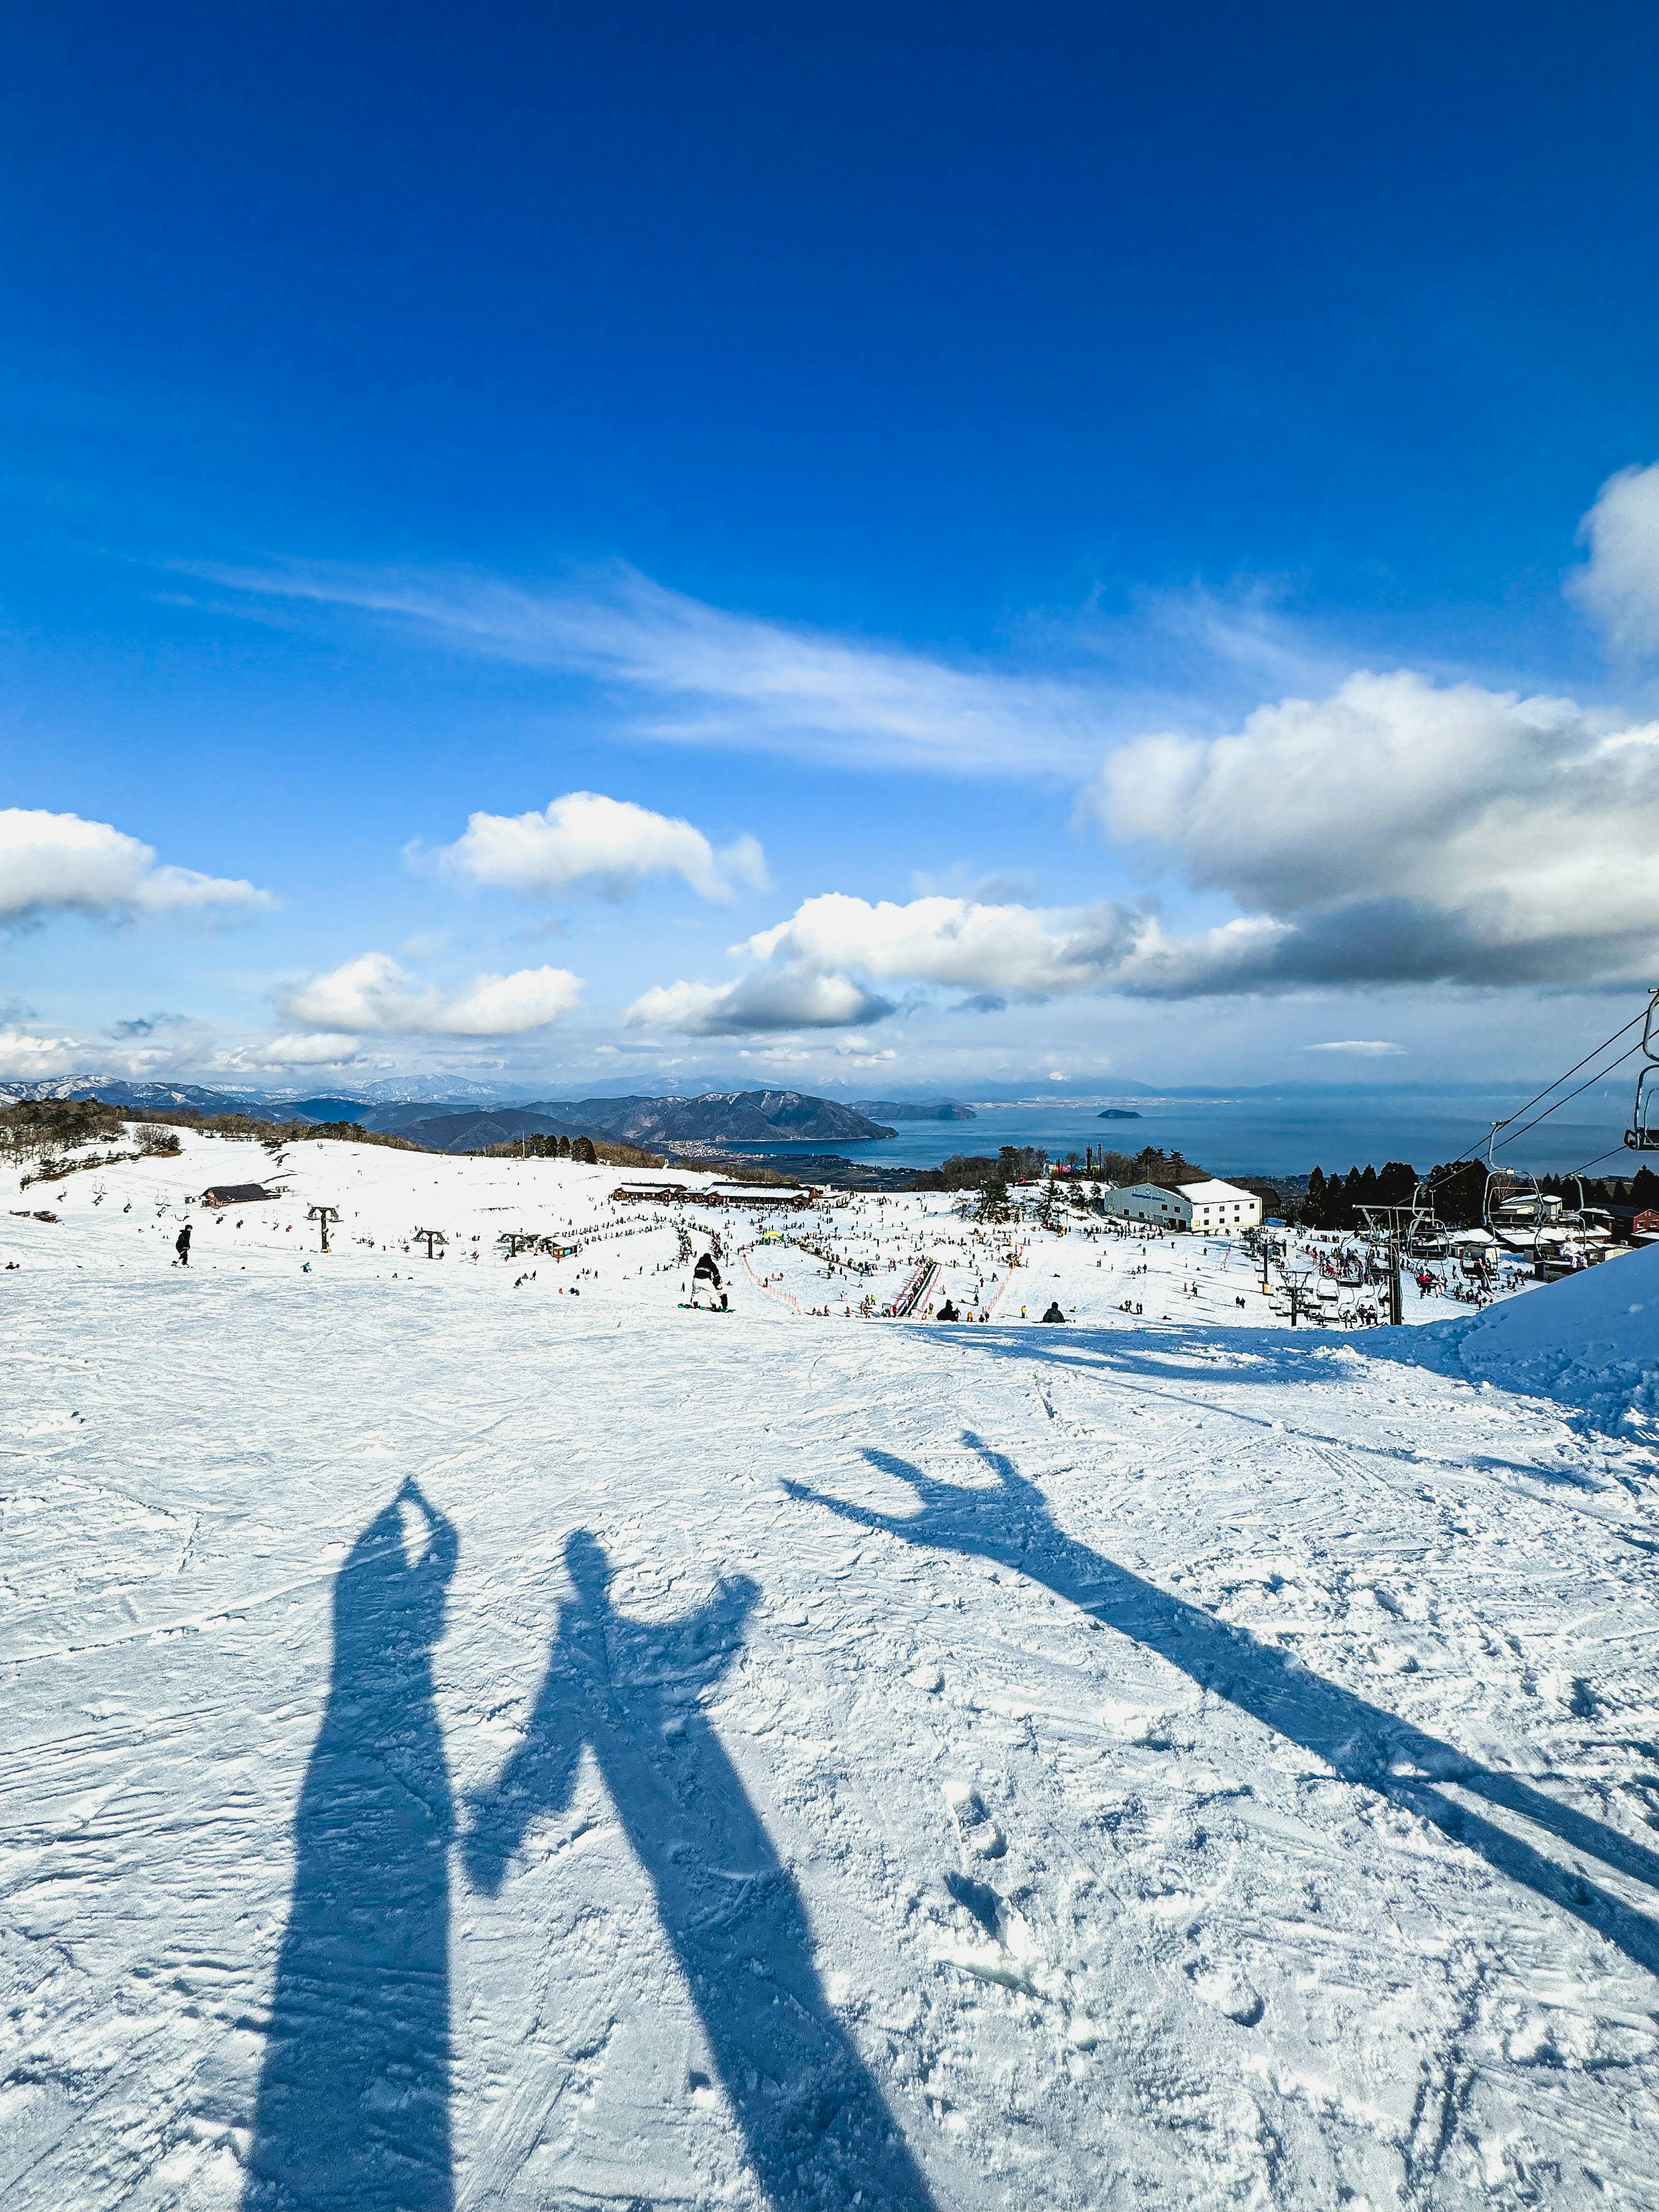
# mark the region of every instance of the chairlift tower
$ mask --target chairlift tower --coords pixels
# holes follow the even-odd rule
[[[320,1234],[320,1251],[325,1255],[331,1251],[329,1234],[330,1224],[337,1223],[341,1218],[338,1209],[325,1204],[310,1206],[307,1218],[319,1223]]]
[[[426,1242],[428,1259],[436,1256],[434,1247],[441,1245],[446,1246],[449,1241],[446,1233],[441,1230],[417,1227],[413,1233],[415,1240]]]

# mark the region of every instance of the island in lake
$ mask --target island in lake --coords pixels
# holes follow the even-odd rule
[[[1103,1110],[1097,1117],[1103,1120],[1121,1121],[1136,1120],[1143,1117],[1137,1112],[1130,1109],[1108,1109]]]

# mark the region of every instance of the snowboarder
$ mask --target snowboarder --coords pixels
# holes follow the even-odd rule
[[[1066,1317],[1057,1301],[1052,1301],[1042,1318],[1044,1323],[1065,1323]]]
[[[185,1223],[181,1228],[175,1241],[178,1265],[188,1267],[191,1229],[190,1223]]]
[[[959,1312],[951,1301],[948,1297],[939,1310],[937,1317],[943,1322],[955,1322],[960,1319]]]
[[[712,1253],[705,1252],[697,1261],[692,1271],[691,1305],[695,1307],[701,1305],[704,1292],[708,1294],[710,1310],[726,1310],[726,1299],[722,1289],[722,1279],[718,1265]],[[714,1302],[719,1293],[719,1308],[715,1309]]]

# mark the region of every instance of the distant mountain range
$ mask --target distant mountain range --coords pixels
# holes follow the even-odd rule
[[[366,1129],[404,1136],[428,1149],[461,1153],[528,1136],[598,1137],[632,1144],[864,1141],[893,1137],[896,1130],[853,1107],[793,1091],[722,1091],[690,1098],[636,1096],[504,1104],[470,1097],[378,1102],[332,1094],[298,1098],[219,1091],[191,1085],[76,1077],[0,1085],[0,1105],[27,1098],[97,1097],[115,1106],[164,1109],[171,1107],[211,1115],[235,1113],[269,1121],[352,1122]],[[954,1109],[946,1118],[971,1117],[969,1109]]]
[[[243,1113],[259,1118],[283,1118],[289,1109],[276,1109],[257,1093],[222,1091],[197,1085],[156,1081],[137,1082],[94,1077],[75,1076],[11,1082],[0,1085],[0,1105],[31,1100],[98,1097],[112,1105],[151,1108],[179,1107],[206,1114]]]

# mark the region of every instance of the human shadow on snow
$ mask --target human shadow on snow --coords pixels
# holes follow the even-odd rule
[[[277,1968],[243,2204],[251,2212],[447,2212],[453,2202],[450,2122],[449,1874],[454,1817],[449,1775],[434,1701],[431,1656],[441,1633],[459,1542],[453,1527],[410,1480],[361,1533],[333,1583],[333,1665],[329,1698],[298,1802],[291,1907]]]
[[[722,1582],[710,1602],[689,1616],[661,1626],[625,1619],[612,1607],[606,1554],[588,1533],[568,1538],[564,1561],[577,1595],[563,1607],[527,1735],[492,1789],[472,1800],[464,1856],[473,1885],[495,1895],[529,1827],[568,1807],[584,1747],[590,1746],[625,1833],[653,1888],[663,1928],[681,1966],[758,2183],[777,2212],[923,2211],[930,2193],[880,2094],[821,1989],[805,1905],[698,1700],[733,1664],[759,1589],[746,1577]]]
[[[912,1488],[921,1509],[908,1516],[877,1512],[789,1480],[784,1489],[866,1529],[884,1531],[911,1543],[981,1557],[1029,1577],[1153,1651],[1197,1682],[1323,1761],[1343,1780],[1365,1786],[1437,1827],[1505,1875],[1577,1917],[1650,1972],[1659,1973],[1659,1925],[1575,1869],[1559,1866],[1533,1843],[1449,1796],[1449,1784],[1659,1893],[1659,1855],[1510,1775],[1486,1769],[1454,1747],[1310,1672],[1280,1650],[1181,1600],[1066,1534],[1055,1524],[1042,1492],[1006,1458],[969,1434],[965,1438],[996,1478],[989,1487],[967,1487],[939,1481],[891,1454],[866,1449],[865,1460]]]

